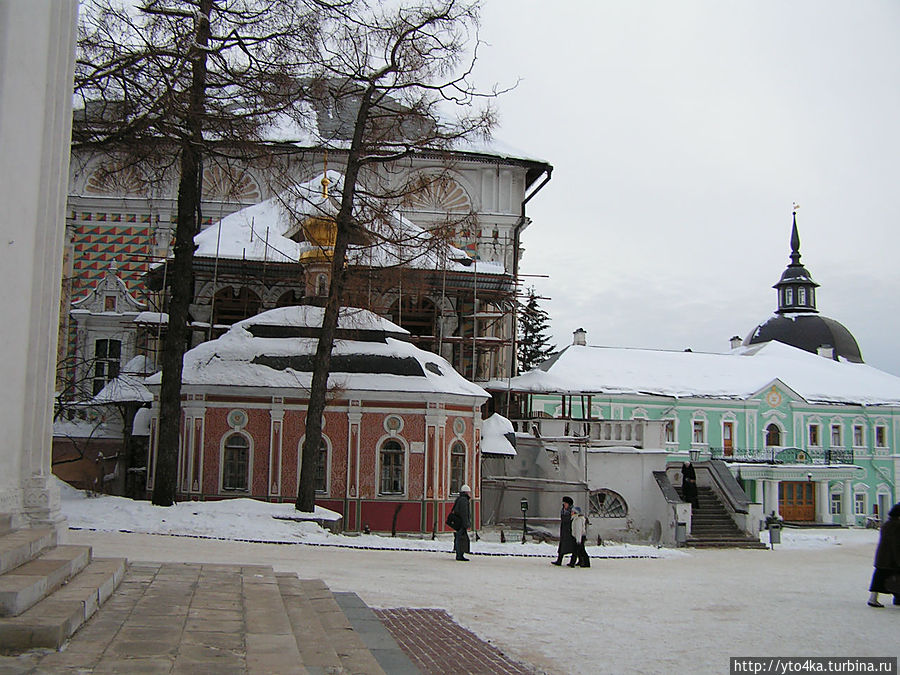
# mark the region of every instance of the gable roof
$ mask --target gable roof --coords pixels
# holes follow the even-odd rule
[[[536,393],[590,393],[656,395],[681,398],[692,397],[744,400],[751,398],[776,379],[810,403],[833,403],[867,405],[900,405],[900,378],[867,365],[827,359],[778,342],[739,348],[729,353],[706,353],[571,345],[537,369],[506,381],[489,382],[485,388]]]

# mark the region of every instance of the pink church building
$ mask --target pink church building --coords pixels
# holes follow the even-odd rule
[[[489,394],[457,373],[445,359],[410,344],[408,331],[366,310],[344,307],[340,318],[329,380],[330,393],[323,426],[323,442],[316,469],[317,504],[343,514],[345,530],[424,532],[445,531],[444,518],[463,483],[473,486],[473,526],[480,524],[481,407]],[[185,354],[182,393],[182,429],[178,466],[178,499],[205,500],[243,496],[272,501],[294,501],[299,483],[299,456],[304,436],[307,399],[323,309],[315,305],[277,308],[236,323],[223,336],[195,347]],[[159,373],[146,381],[154,395],[148,458],[148,490],[152,490],[157,449]]]

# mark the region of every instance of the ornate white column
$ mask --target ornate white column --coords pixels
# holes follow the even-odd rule
[[[845,480],[843,483],[843,491],[841,501],[841,514],[842,524],[847,526],[853,523],[854,519],[853,510],[854,512],[854,494],[852,488],[852,480]]]
[[[816,521],[822,523],[831,523],[832,519],[830,510],[829,480],[823,480],[821,481],[816,481],[815,494],[815,513]]]
[[[51,484],[52,411],[64,239],[72,112],[72,90],[77,0],[0,0],[0,202],[3,206],[0,246],[0,279],[2,316],[9,318],[4,327],[5,354],[0,364],[0,426],[4,431],[0,449],[0,513],[9,514],[13,526],[46,524],[62,529],[58,493]]]

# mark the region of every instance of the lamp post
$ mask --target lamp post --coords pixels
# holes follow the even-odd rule
[[[700,449],[691,448],[689,452],[689,455],[691,463],[695,463],[699,460],[701,453]]]
[[[520,502],[520,506],[523,516],[523,523],[522,544],[526,543],[527,521],[527,517],[528,503],[527,499],[523,498]]]

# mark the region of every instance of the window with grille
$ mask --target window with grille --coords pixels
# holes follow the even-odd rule
[[[451,477],[450,492],[453,494],[458,494],[461,486],[465,483],[465,467],[466,453],[464,444],[458,440],[451,446]]]
[[[249,481],[249,441],[241,434],[232,434],[225,441],[223,456],[223,490],[230,491],[248,491]]]
[[[404,451],[402,446],[398,441],[388,440],[383,445],[380,452],[380,494],[402,494],[404,490]]]
[[[327,478],[328,454],[328,447],[323,438],[317,459],[315,474],[315,491],[319,493],[325,493],[328,491]]]
[[[591,492],[589,498],[589,512],[591,516],[595,516],[601,518],[615,518],[626,517],[628,513],[627,503],[621,495],[611,490],[605,489],[601,489],[596,491]]]
[[[106,384],[119,376],[121,353],[121,341],[113,339],[98,339],[95,343],[95,354],[92,389],[94,395],[98,394]]]

